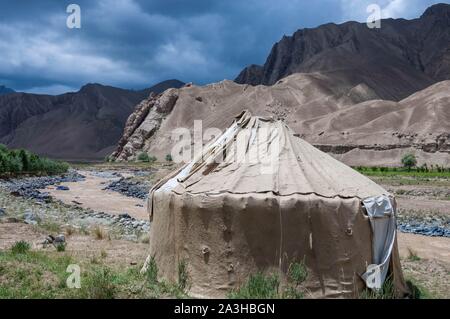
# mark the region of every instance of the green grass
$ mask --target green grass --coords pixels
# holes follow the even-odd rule
[[[156,284],[158,281],[158,269],[154,256],[152,256],[149,263],[146,273],[147,281],[151,284]]]
[[[415,280],[411,278],[406,278],[406,283],[410,290],[412,294],[411,297],[413,299],[433,299],[434,297],[428,290],[421,285]]]
[[[404,168],[370,167],[354,167],[357,171],[367,176],[371,176],[390,177],[399,176],[417,178],[450,178],[450,168],[438,169],[425,171],[419,168],[413,168],[410,170]]]
[[[409,248],[408,249],[408,260],[411,261],[420,261],[421,259],[417,254],[416,252]]]
[[[387,278],[381,289],[379,291],[375,291],[367,289],[360,295],[360,299],[394,299],[396,298],[394,286],[393,282],[391,278]],[[409,278],[410,279],[406,279],[406,283],[411,292],[410,298],[415,299],[429,299],[433,298],[432,294],[422,286],[413,279]]]
[[[124,298],[186,298],[186,294],[180,289],[178,283],[157,282],[155,279],[157,271],[155,267],[147,278],[139,273],[140,266],[107,266],[101,261],[92,264],[87,260],[77,260],[67,252],[43,251],[30,251],[29,249],[17,248],[27,246],[21,243],[13,246],[9,251],[0,251],[0,299],[9,299],[13,298],[24,299],[85,298],[103,299]],[[68,266],[74,264],[79,265],[81,272],[81,289],[68,288],[66,282],[71,273],[67,272]]]
[[[40,228],[47,231],[51,233],[57,234],[60,233],[61,229],[60,224],[59,224],[55,222],[47,221],[43,221],[45,222],[39,223],[39,228]]]
[[[185,291],[189,288],[190,280],[188,271],[187,267],[187,263],[185,260],[181,260],[178,264],[178,286],[181,291]]]
[[[385,281],[381,289],[377,291],[368,289],[366,288],[361,294],[359,298],[362,299],[396,299],[395,290],[394,284],[392,279],[388,277]]]
[[[308,274],[307,269],[304,263],[304,262],[300,263],[292,263],[289,268],[288,273],[288,277],[290,281],[296,285],[299,285],[304,282],[307,278]]]
[[[69,298],[71,290],[65,288],[65,283],[67,275],[66,268],[72,261],[70,257],[66,255],[53,256],[38,252],[28,251],[20,254],[14,253],[14,247],[10,251],[0,252],[0,262],[3,266],[2,275],[0,281],[0,299],[11,298],[18,298],[22,299],[35,298],[56,298],[65,296]],[[64,295],[62,291],[64,287],[67,291]]]
[[[279,298],[279,288],[280,282],[278,277],[274,274],[269,275],[265,275],[262,273],[257,273],[252,275],[251,275],[246,283],[238,289],[233,291],[229,293],[229,298],[234,299],[270,299]]]
[[[64,252],[66,249],[66,244],[64,243],[58,243],[57,245],[56,243],[56,247],[55,245],[57,251],[60,252]]]
[[[30,249],[31,248],[29,243],[25,241],[21,241],[17,242],[12,246],[11,251],[14,254],[26,254]]]

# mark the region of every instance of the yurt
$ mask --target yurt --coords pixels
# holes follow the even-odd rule
[[[246,111],[239,115],[225,132],[204,148],[192,161],[159,182],[150,191],[148,206],[151,222],[150,255],[157,265],[160,279],[177,282],[180,263],[186,264],[189,280],[189,294],[194,297],[207,298],[222,298],[245,283],[251,274],[260,273],[275,274],[284,279],[292,262],[302,261],[309,274],[304,284],[307,298],[356,298],[366,289],[379,289],[388,278],[393,284],[396,296],[403,297],[409,292],[402,275],[396,238],[395,198],[379,185],[301,139],[283,121],[253,116]]]

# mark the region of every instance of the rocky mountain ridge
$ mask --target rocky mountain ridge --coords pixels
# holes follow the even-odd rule
[[[0,96],[0,142],[12,148],[26,148],[38,154],[65,160],[101,160],[114,149],[122,134],[123,128],[127,119],[139,102],[148,97],[151,92],[160,93],[171,87],[179,87],[184,84],[177,80],[168,80],[160,83],[150,88],[138,91],[128,90],[97,84],[88,84],[84,86],[77,92],[54,96],[23,93],[15,93]]]
[[[411,20],[399,19],[391,19],[381,20],[381,29],[369,29],[365,23],[349,22],[338,25],[331,23],[311,29],[302,29],[289,36],[285,36],[274,45],[264,65],[251,65],[243,70],[235,80],[237,83],[255,85],[273,85],[279,80],[291,74],[319,72],[352,85],[364,84],[371,88],[380,98],[398,101],[437,82],[450,79],[450,4],[438,4],[428,8],[420,18]]]
[[[177,141],[171,140],[174,130],[181,127],[188,128],[192,133],[194,120],[202,120],[203,132],[208,128],[217,128],[222,131],[231,123],[233,117],[246,108],[254,114],[282,119],[303,138],[314,145],[350,165],[399,165],[401,157],[407,153],[415,153],[421,163],[450,166],[450,81],[442,81],[397,102],[373,99],[374,93],[363,85],[356,87],[345,87],[323,74],[312,74],[294,74],[279,81],[273,86],[258,86],[242,85],[229,81],[224,81],[205,86],[192,86],[169,90],[159,95],[154,95],[142,102],[139,108],[129,119],[119,146],[112,156],[118,160],[133,160],[141,152],[146,152],[163,161],[167,154],[171,154]]]

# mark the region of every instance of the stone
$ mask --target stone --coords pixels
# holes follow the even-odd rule
[[[55,239],[56,238],[51,235],[48,235],[44,241],[45,244],[52,244],[54,241]]]
[[[24,221],[26,224],[37,225],[38,221],[40,221],[40,220],[39,216],[35,213],[29,210],[27,211],[24,212],[23,216]]]
[[[54,243],[57,244],[61,244],[66,242],[66,240],[64,234],[60,234],[56,236],[54,240]]]
[[[2,208],[0,208],[0,217],[6,216],[6,211]]]

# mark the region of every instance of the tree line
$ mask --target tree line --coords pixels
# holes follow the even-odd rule
[[[32,174],[57,174],[66,172],[70,166],[67,163],[53,160],[43,157],[42,157],[23,149],[9,149],[4,145],[0,144],[0,175],[14,175],[31,173]]]

